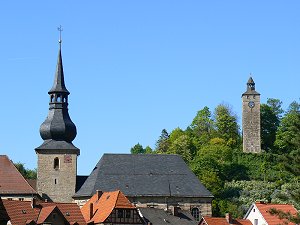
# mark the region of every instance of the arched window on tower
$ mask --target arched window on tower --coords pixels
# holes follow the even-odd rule
[[[59,95],[57,95],[57,102],[61,102],[61,96]]]
[[[54,169],[58,170],[59,168],[59,159],[57,156],[54,160]]]
[[[195,207],[191,209],[191,213],[193,217],[194,217],[196,221],[199,221],[200,217],[200,212],[198,208]]]

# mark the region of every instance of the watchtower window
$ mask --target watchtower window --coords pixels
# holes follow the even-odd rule
[[[54,160],[54,169],[58,170],[59,168],[59,160],[57,156]]]
[[[200,213],[198,208],[192,208],[191,213],[193,217],[194,217],[196,221],[199,221],[200,217]]]

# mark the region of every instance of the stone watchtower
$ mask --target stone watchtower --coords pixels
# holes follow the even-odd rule
[[[59,53],[53,87],[51,89],[48,93],[50,97],[49,108],[49,112],[47,117],[40,127],[40,135],[44,141],[42,145],[35,149],[38,157],[37,180],[37,191],[42,197],[51,201],[60,202],[72,202],[72,197],[75,193],[77,170],[77,157],[80,153],[80,150],[73,145],[72,142],[75,138],[77,133],[75,124],[71,120],[68,113],[68,98],[69,92],[65,86],[61,52],[61,40],[60,42]]]
[[[242,119],[243,141],[243,152],[260,153],[261,151],[261,142],[260,119],[260,94],[255,91],[255,84],[251,76],[247,83],[247,91],[242,94]]]

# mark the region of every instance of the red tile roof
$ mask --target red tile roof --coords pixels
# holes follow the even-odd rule
[[[45,222],[45,221],[54,210],[56,207],[54,204],[53,206],[49,206],[43,207],[40,211],[37,221],[37,224],[40,224]]]
[[[0,155],[0,194],[37,194],[35,190],[31,187],[25,179],[6,155]]]
[[[27,221],[32,221],[30,220],[36,221],[39,225],[39,223],[43,223],[54,210],[59,210],[64,217],[70,224],[74,224],[75,222],[79,225],[87,225],[81,213],[79,206],[75,203],[54,203],[36,202],[36,207],[32,208],[31,201],[17,201],[2,199],[4,208],[8,215],[13,225],[25,225]]]
[[[19,201],[7,200],[3,199],[3,204],[12,224],[15,225],[25,225],[27,220],[29,221],[32,220],[36,220],[38,216],[40,209],[31,207],[31,202],[27,201]]]
[[[209,217],[203,217],[203,218],[207,225],[229,225],[229,224],[226,219],[226,218]],[[241,219],[233,219],[231,224],[242,225],[251,225],[253,224],[249,221],[251,220]]]
[[[278,218],[278,215],[272,215],[268,212],[273,208],[282,211],[286,213],[289,212],[293,215],[295,215],[297,214],[297,210],[295,209],[293,205],[283,204],[272,204],[256,202],[255,204],[264,218],[268,224],[269,225],[274,225],[281,224],[286,220]],[[290,222],[287,224],[291,225],[296,224]]]
[[[81,209],[81,211],[87,223],[92,222],[97,223],[101,223],[105,221],[115,208],[126,209],[133,209],[135,208],[125,196],[122,192],[118,190],[119,191],[109,192],[104,192],[99,199],[98,194],[98,193],[92,196],[92,197]],[[90,205],[93,204],[93,214],[91,219],[90,217]]]
[[[80,210],[79,206],[75,203],[58,203],[46,202],[48,203],[42,202],[38,202],[37,204],[41,205],[43,207],[54,205],[59,209],[64,216],[65,218],[70,224],[74,224],[76,222],[80,225],[85,225],[86,223],[84,218]]]

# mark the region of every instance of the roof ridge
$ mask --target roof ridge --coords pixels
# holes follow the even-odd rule
[[[114,203],[114,209],[116,207],[118,199],[120,194],[120,190],[117,190],[117,194],[116,201]]]

